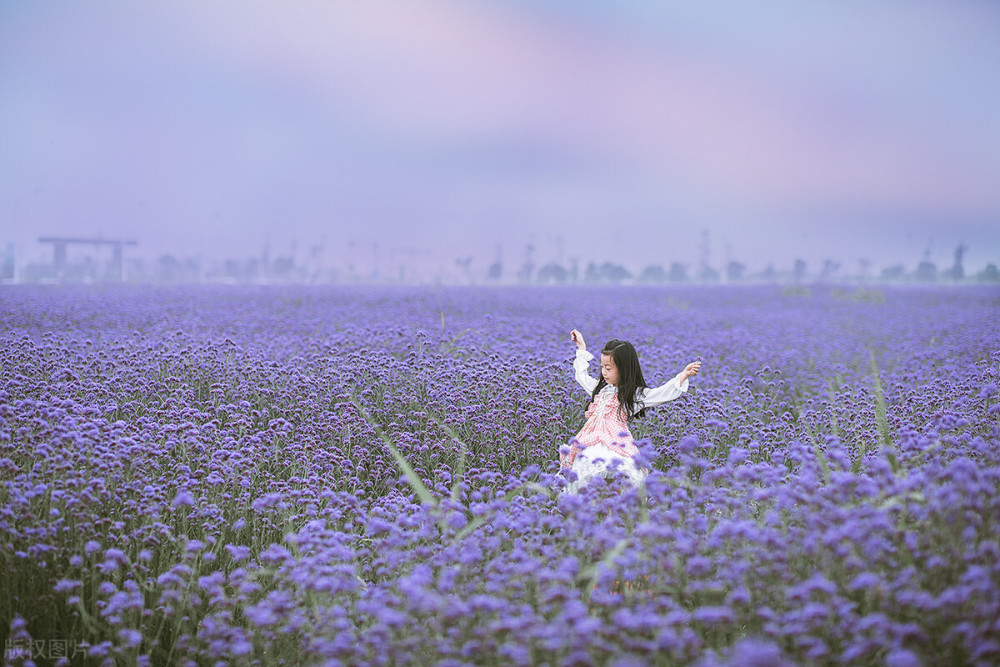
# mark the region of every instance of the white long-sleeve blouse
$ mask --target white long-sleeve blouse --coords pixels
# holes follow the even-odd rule
[[[635,395],[636,411],[644,408],[658,406],[677,398],[687,391],[689,386],[689,378],[680,379],[683,371],[663,384],[655,388],[643,387],[638,388]],[[588,393],[592,394],[599,381],[588,374],[589,363],[595,356],[584,349],[578,349],[573,364],[575,372],[575,379]],[[603,391],[613,390],[618,391],[616,387],[607,385]]]

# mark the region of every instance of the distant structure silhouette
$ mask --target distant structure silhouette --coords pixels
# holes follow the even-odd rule
[[[963,242],[958,245],[954,252],[954,262],[952,267],[947,272],[947,277],[954,281],[960,281],[964,279],[965,275],[963,264],[963,257],[967,247]]]
[[[130,240],[81,238],[65,237],[42,237],[37,240],[41,243],[53,243],[54,256],[54,266],[57,277],[65,276],[67,266],[66,253],[66,247],[71,244],[86,245],[111,245],[113,249],[113,262],[119,282],[124,278],[123,247],[127,245],[133,246],[138,245],[136,241]]]
[[[934,282],[937,278],[938,269],[935,263],[930,260],[930,248],[925,251],[923,260],[919,263],[914,275],[916,279],[921,282]]]

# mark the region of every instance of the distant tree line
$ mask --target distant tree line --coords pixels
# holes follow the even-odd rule
[[[521,260],[511,272],[499,257],[484,269],[478,269],[473,256],[456,258],[452,267],[422,268],[401,264],[394,267],[356,265],[354,256],[342,256],[340,265],[328,266],[318,261],[298,262],[293,254],[270,258],[266,252],[261,256],[207,261],[199,257],[180,258],[167,253],[152,261],[128,259],[124,278],[126,282],[155,283],[223,282],[228,283],[367,283],[539,284],[544,285],[588,284],[777,283],[832,282],[1000,283],[1000,271],[994,262],[970,275],[964,268],[966,245],[960,244],[954,251],[952,264],[940,269],[927,252],[912,270],[901,264],[889,265],[874,274],[870,260],[858,260],[855,270],[848,270],[838,261],[827,259],[814,269],[803,259],[797,258],[789,266],[778,268],[772,263],[761,270],[751,271],[742,261],[730,260],[719,270],[710,264],[704,251],[696,267],[675,261],[665,264],[653,263],[636,270],[611,261],[582,263],[577,259],[548,262],[539,266],[534,261],[534,246],[525,245]],[[57,275],[51,263],[37,262],[15,271],[12,247],[0,263],[0,282],[108,282],[119,280],[103,262],[88,256],[69,263],[61,275]]]
[[[599,283],[613,284],[632,283],[711,283],[772,282],[839,281],[844,280],[890,282],[950,283],[967,282],[1000,283],[1000,271],[993,262],[972,276],[967,275],[963,265],[963,259],[966,248],[963,243],[956,248],[952,265],[941,270],[926,254],[913,270],[909,271],[900,263],[883,268],[877,276],[871,274],[871,261],[859,259],[857,272],[848,273],[837,260],[826,259],[815,273],[810,273],[806,260],[797,258],[788,270],[777,270],[772,263],[759,272],[749,272],[746,265],[738,261],[729,261],[721,272],[703,261],[697,270],[675,261],[666,268],[661,264],[649,264],[634,274],[621,264],[589,262],[581,273],[574,262],[569,267],[559,262],[549,262],[536,271],[530,257],[517,269],[515,282],[545,284]],[[503,264],[497,261],[490,266],[487,276],[489,281],[500,282],[504,279]]]

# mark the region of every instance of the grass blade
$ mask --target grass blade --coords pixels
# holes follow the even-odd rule
[[[356,396],[352,395],[351,400],[363,418],[375,429],[376,433],[386,446],[393,458],[397,466],[406,478],[408,482],[421,501],[436,507],[436,501],[423,482],[413,469],[405,458],[360,403]]]
[[[877,365],[875,358],[874,351],[869,350],[870,356],[870,362],[874,378],[874,385],[876,418],[879,434],[880,446],[885,451],[891,467],[894,473],[899,472],[899,465],[890,441],[885,400]]]
[[[451,501],[457,500],[459,486],[463,473],[464,475],[466,457],[469,447],[464,441],[460,439],[452,427],[444,423],[444,421],[436,416],[428,412],[428,418],[435,423],[460,445],[460,456],[457,468],[454,477],[451,494]]]

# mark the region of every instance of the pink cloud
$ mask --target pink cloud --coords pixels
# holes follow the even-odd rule
[[[465,137],[501,136],[520,133],[575,145],[598,158],[634,161],[663,180],[665,186],[693,190],[751,205],[776,205],[788,201],[853,198],[880,203],[899,201],[936,206],[955,204],[985,209],[999,206],[997,162],[966,158],[950,145],[947,130],[896,119],[890,111],[863,108],[866,101],[832,96],[817,100],[806,91],[791,89],[740,62],[687,58],[679,51],[661,52],[570,23],[538,20],[517,12],[448,2],[409,3],[398,0],[376,0],[367,2],[264,4],[233,10],[212,2],[189,5],[205,33],[201,48],[216,48],[237,67],[251,68],[322,91],[331,106],[348,106],[376,131],[401,142],[461,141]],[[866,40],[891,39],[881,25]]]

